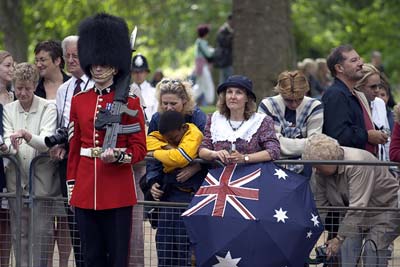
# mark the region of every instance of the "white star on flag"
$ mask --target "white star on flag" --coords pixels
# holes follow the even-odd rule
[[[312,233],[311,229],[308,233],[307,231],[307,235],[306,238],[311,238],[312,234]]]
[[[285,180],[286,180],[286,178],[288,175],[281,169],[275,169],[275,171],[274,175],[279,177],[277,178],[280,179],[281,179],[281,178]]]
[[[314,215],[312,212],[311,215],[312,216],[311,221],[315,224],[313,225],[319,227],[319,223],[320,223],[318,220],[318,215]]]
[[[216,255],[217,259],[220,262],[217,264],[213,265],[213,267],[237,267],[237,265],[241,259],[242,258],[238,258],[232,259],[230,251],[229,250],[224,258]]]
[[[281,207],[279,210],[275,210],[275,214],[276,215],[272,216],[277,218],[277,222],[282,221],[284,223],[285,223],[285,219],[287,219],[290,217],[286,216],[287,211],[283,211]]]

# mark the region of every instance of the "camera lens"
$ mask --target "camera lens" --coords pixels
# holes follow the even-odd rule
[[[58,144],[66,144],[68,141],[68,129],[66,128],[58,128],[55,134],[51,136],[45,137],[45,142],[46,146],[50,148]]]

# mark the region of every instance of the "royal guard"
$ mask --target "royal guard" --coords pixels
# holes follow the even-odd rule
[[[132,208],[137,202],[134,178],[131,165],[144,159],[146,152],[146,146],[144,129],[144,117],[138,98],[128,96],[131,52],[128,29],[125,21],[120,18],[102,13],[86,19],[79,25],[78,53],[82,69],[95,83],[93,88],[75,95],[72,100],[69,130],[70,147],[67,174],[68,197],[70,205],[74,208],[81,239],[85,262],[87,267],[123,267],[128,265]]]

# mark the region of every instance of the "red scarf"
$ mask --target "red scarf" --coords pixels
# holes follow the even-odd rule
[[[364,121],[365,127],[368,133],[369,130],[375,130],[375,128],[371,118],[368,113],[365,106],[362,102],[361,100],[355,92],[354,94],[357,98],[362,108]],[[369,151],[371,153],[376,156],[377,155],[378,147],[377,145],[374,145],[368,142],[367,142],[365,146],[365,150]]]

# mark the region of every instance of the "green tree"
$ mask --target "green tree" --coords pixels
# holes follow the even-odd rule
[[[244,74],[252,79],[254,84],[254,89],[258,100],[261,100],[263,97],[273,95],[273,89],[276,83],[276,79],[280,72],[294,67],[295,63],[295,53],[294,42],[291,30],[290,4],[289,0],[272,0],[268,1],[260,0],[236,0],[233,5],[233,22],[235,31],[234,44],[234,68],[236,73]]]
[[[196,26],[201,23],[210,23],[212,28],[209,40],[211,45],[215,45],[215,35],[218,28],[225,20],[234,5],[232,0],[206,0],[200,1],[160,0],[68,0],[58,1],[36,0],[0,0],[0,49],[10,50],[18,61],[33,60],[33,49],[37,42],[48,39],[62,40],[65,36],[77,33],[79,22],[86,17],[99,12],[105,12],[124,17],[130,29],[137,25],[139,29],[136,46],[137,51],[147,56],[152,70],[158,67],[176,69],[185,66],[189,69],[193,66],[193,44],[196,37]],[[287,31],[278,30],[292,19],[295,44],[280,43],[296,49],[278,49],[272,55],[280,55],[286,63],[277,68],[280,72],[283,67],[294,68],[293,59],[296,54],[298,60],[308,57],[326,57],[332,47],[345,43],[351,43],[365,60],[369,61],[371,50],[378,50],[382,52],[387,74],[395,82],[400,82],[400,51],[396,48],[400,38],[398,16],[400,12],[400,5],[398,1],[388,0],[367,0],[359,1],[337,0],[291,0],[285,1],[280,4],[291,7],[291,12],[282,13],[280,24],[270,27],[270,32],[267,40],[255,46],[242,46],[246,41],[235,38],[236,47],[242,47],[235,52],[236,72],[248,74],[255,79],[258,88],[270,89],[276,78],[278,70],[270,72],[262,68],[253,68],[249,61],[255,51],[264,54],[271,50],[265,48],[291,31],[290,24]],[[251,1],[245,2],[235,1],[234,16],[234,22],[239,28],[238,35],[244,36],[265,35],[274,14],[270,13],[271,20],[261,18],[270,11],[270,5],[279,5],[272,1]],[[275,60],[265,59],[263,65],[275,65]],[[268,80],[269,85],[264,85],[261,79]],[[248,24],[249,17],[255,22]]]
[[[398,72],[400,65],[399,59],[400,52],[397,48],[400,39],[398,15],[400,10],[400,5],[398,1],[373,0],[355,1],[337,0],[333,1],[327,0],[318,0],[314,1],[302,0],[292,0],[292,17],[295,25],[294,30],[299,59],[306,57],[326,57],[331,49],[341,44],[351,43],[366,62],[370,62],[370,53],[374,50],[378,50],[382,52],[383,58],[387,73],[392,80],[398,82],[400,77]]]
[[[27,53],[26,47],[27,43],[27,38],[26,34],[25,29],[21,23],[23,15],[21,7],[21,0],[4,0],[0,2],[0,32],[2,33],[1,37],[2,37],[5,49],[11,52],[16,60],[20,61],[26,59]]]
[[[137,24],[139,31],[136,45],[137,51],[147,56],[153,69],[160,67],[169,67],[176,68],[183,65],[193,65],[193,57],[192,48],[196,35],[196,26],[201,23],[208,23],[212,24],[211,42],[214,42],[216,30],[223,22],[231,9],[231,0],[182,1],[176,0],[167,0],[163,1],[153,0],[138,0],[134,1],[124,0],[69,0],[57,1],[35,0],[3,0],[0,7],[0,15],[8,13],[7,21],[3,18],[0,29],[3,39],[1,47],[8,49],[14,54],[21,52],[23,56],[17,60],[32,60],[34,46],[40,41],[48,39],[55,39],[62,40],[66,35],[77,34],[79,22],[86,17],[99,12],[105,12],[125,18],[131,30]],[[25,36],[26,40],[15,47],[16,39],[10,40],[10,32],[20,36]],[[6,2],[15,5],[21,2],[21,8],[11,7],[7,9],[2,8]],[[13,20],[14,14],[18,13],[20,9],[23,19]],[[15,23],[23,29],[17,31],[15,27],[10,27]]]

